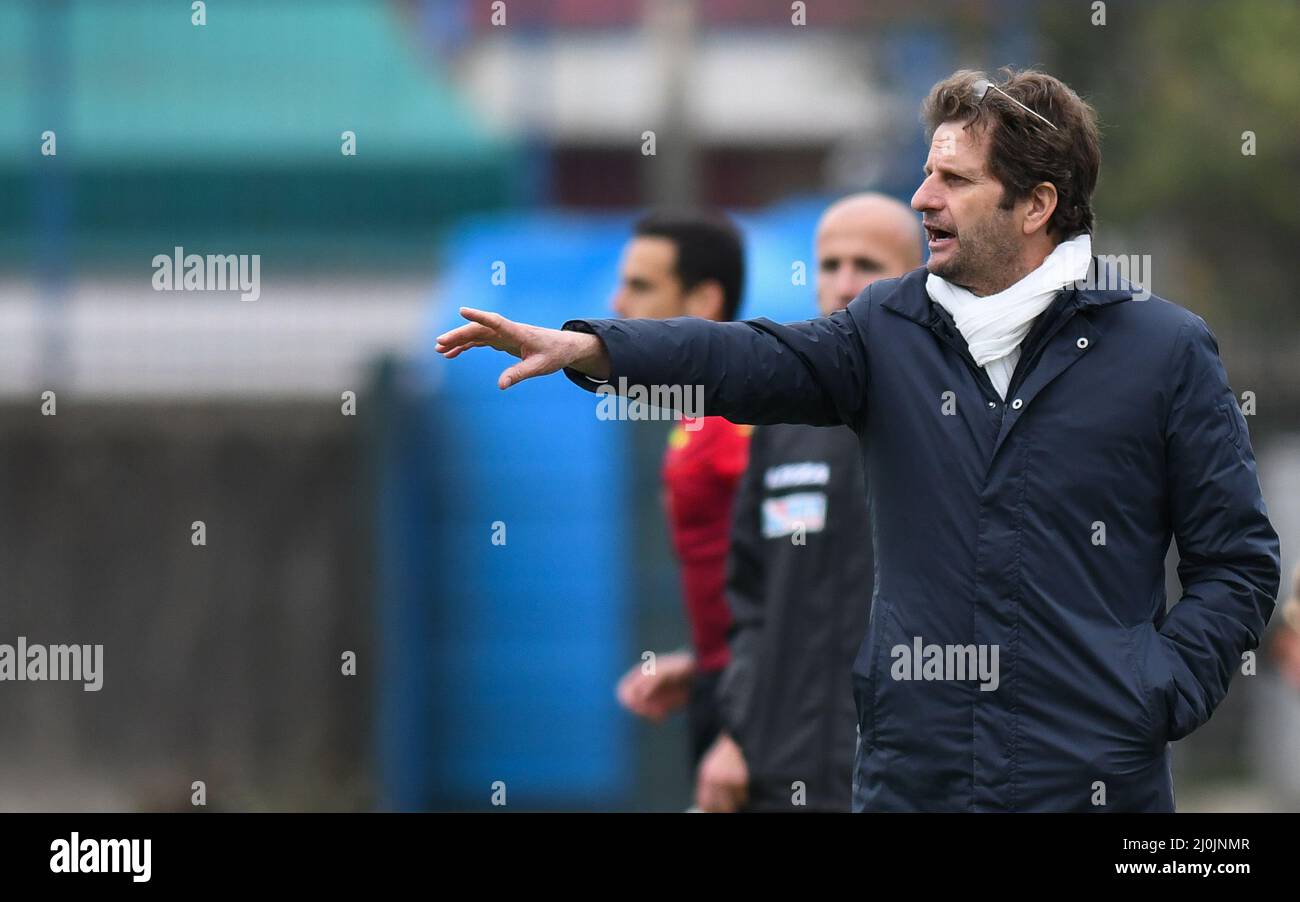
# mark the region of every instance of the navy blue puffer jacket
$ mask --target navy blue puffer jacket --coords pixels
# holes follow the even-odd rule
[[[705,411],[741,423],[848,424],[861,438],[871,501],[876,567],[871,619],[851,675],[861,736],[853,782],[856,811],[1173,811],[1168,743],[1189,734],[1212,716],[1247,650],[1257,647],[1279,588],[1279,547],[1262,499],[1247,429],[1209,330],[1199,317],[1161,298],[1135,299],[1131,290],[1064,289],[1031,329],[1004,402],[943,310],[930,302],[923,269],[873,284],[844,311],[803,323],[615,320],[578,320],[565,326],[598,334],[608,351],[615,385],[703,385]],[[1177,540],[1183,595],[1166,609],[1163,562],[1172,536]],[[591,389],[596,383],[572,371],[569,378]]]

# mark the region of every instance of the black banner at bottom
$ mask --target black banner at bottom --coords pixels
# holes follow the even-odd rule
[[[493,890],[517,881],[535,892],[550,885],[572,889],[590,883],[606,891],[648,889],[660,880],[669,885],[690,878],[733,888],[747,877],[779,872],[812,883],[854,881],[869,891],[879,881],[918,881],[917,888],[1001,885],[1072,887],[1104,882],[1175,891],[1196,882],[1221,888],[1291,873],[1294,815],[751,815],[713,817],[678,814],[560,814],[503,812],[472,814],[0,814],[0,859],[6,887],[36,883],[75,889],[292,887],[296,890],[378,886],[408,879],[436,889],[485,881]]]

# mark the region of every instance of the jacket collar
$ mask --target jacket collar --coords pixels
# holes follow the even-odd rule
[[[1124,278],[1103,258],[1094,256],[1083,287],[1078,290],[1078,306],[1083,307],[1100,307],[1132,299],[1134,293],[1132,284]]]
[[[937,316],[925,286],[928,272],[924,266],[906,274],[895,283],[895,289],[881,302],[881,306],[891,310],[919,324],[928,326],[937,320]],[[1133,295],[1132,285],[1113,271],[1103,259],[1094,256],[1083,286],[1077,290],[1075,304],[1081,308],[1106,306],[1131,299]]]

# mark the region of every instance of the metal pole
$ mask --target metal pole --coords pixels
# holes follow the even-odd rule
[[[59,390],[71,382],[71,365],[67,337],[67,307],[72,278],[69,226],[71,215],[71,189],[64,154],[76,151],[67,144],[71,87],[68,40],[68,6],[65,0],[30,0],[33,17],[31,65],[32,105],[30,120],[35,126],[31,134],[34,149],[43,131],[54,131],[56,138],[56,155],[47,157],[34,150],[36,171],[33,190],[35,232],[33,245],[40,355],[35,364],[38,390]]]
[[[661,106],[658,121],[652,126],[656,139],[656,154],[645,161],[645,194],[654,205],[689,206],[699,201],[698,166],[698,143],[687,105],[696,50],[697,12],[695,0],[655,0],[646,4],[646,23],[656,74],[656,82],[661,88]]]

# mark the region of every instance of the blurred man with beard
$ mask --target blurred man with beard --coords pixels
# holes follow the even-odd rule
[[[689,649],[657,655],[652,665],[643,661],[630,668],[617,686],[617,698],[631,711],[656,723],[683,705],[687,710],[692,769],[719,733],[720,723],[714,688],[729,658],[726,637],[731,621],[723,591],[734,489],[745,468],[751,427],[733,424],[718,416],[677,422],[671,431],[663,465],[664,506],[672,542],[680,567],[681,585],[691,640]],[[737,228],[722,214],[699,211],[655,211],[639,219],[623,254],[613,308],[622,317],[666,320],[676,317],[695,317],[718,322],[733,320],[740,306],[744,274],[743,242]]]

